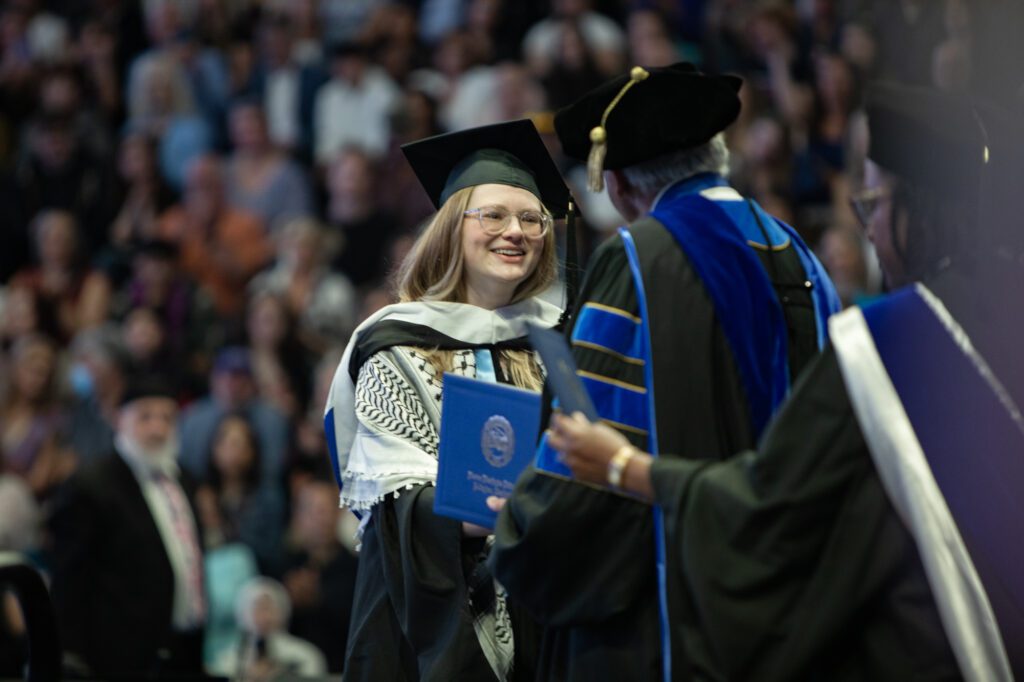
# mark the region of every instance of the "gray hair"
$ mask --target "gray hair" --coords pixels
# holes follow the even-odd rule
[[[286,629],[291,615],[291,601],[287,591],[279,581],[261,576],[257,576],[244,583],[236,596],[235,609],[236,623],[242,628],[250,632],[254,632],[253,609],[260,598],[267,597],[271,599],[278,613],[279,621],[277,625],[279,629]]]
[[[640,192],[647,193],[656,193],[671,183],[703,173],[715,173],[727,178],[729,169],[729,152],[725,142],[724,133],[720,132],[706,143],[695,147],[662,155],[650,160],[624,168],[623,172],[628,182]]]

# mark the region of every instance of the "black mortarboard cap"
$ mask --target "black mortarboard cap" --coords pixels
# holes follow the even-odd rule
[[[483,184],[503,184],[531,191],[557,218],[565,215],[571,198],[570,193],[533,123],[528,118],[439,135],[403,145],[402,150],[420,182],[437,209],[458,190]]]
[[[983,167],[989,163],[992,151],[982,113],[977,104],[965,95],[947,93],[929,88],[875,82],[868,90],[867,110],[869,133],[869,158],[882,168],[910,182],[927,187],[935,192],[971,200],[977,197]]]
[[[177,393],[173,381],[161,374],[155,373],[141,372],[128,376],[126,386],[120,400],[120,405],[124,406],[139,399],[157,397],[177,400]]]
[[[690,63],[678,63],[671,66],[647,69],[638,67],[601,85],[556,113],[555,128],[566,156],[587,162],[593,143],[606,145],[601,169],[619,169],[647,161],[671,152],[691,148],[707,142],[737,119],[741,107],[738,95],[742,80],[736,76],[703,74]]]

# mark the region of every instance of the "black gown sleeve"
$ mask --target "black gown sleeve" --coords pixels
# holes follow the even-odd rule
[[[684,630],[692,665],[726,679],[790,680],[795,679],[945,679],[958,677],[913,541],[893,511],[877,476],[845,390],[835,354],[830,348],[812,364],[756,451],[748,451],[722,462],[709,463],[668,457],[653,462],[651,474],[657,502],[664,509],[671,571],[677,572],[694,608],[672,626]]]
[[[63,484],[56,496],[53,508],[47,522],[51,545],[52,577],[52,593],[62,647],[66,655],[70,655],[80,662],[86,662],[90,650],[92,601],[89,595],[93,594],[95,560],[90,560],[101,539],[98,532],[101,514],[98,502],[83,482],[83,475],[79,473]]]
[[[544,625],[557,626],[600,621],[629,607],[635,601],[637,586],[650,582],[644,562],[633,561],[631,555],[609,551],[616,539],[628,537],[639,545],[638,551],[653,551],[649,508],[633,500],[529,468],[521,476],[495,529],[496,544],[491,561],[499,581]],[[592,258],[579,298],[579,308],[591,301],[633,312],[636,306],[629,269],[620,240],[616,238],[602,246]],[[586,369],[597,363],[616,361],[608,356],[590,355],[583,357],[575,350],[579,366]],[[636,374],[636,368],[600,366],[601,375],[622,376],[625,371]],[[645,442],[634,433],[625,434],[640,446]],[[642,375],[633,380],[642,383]]]
[[[483,539],[462,538],[462,527],[459,521],[435,515],[433,511],[434,486],[419,486],[401,493],[398,497],[390,496],[376,508],[377,522],[374,529],[383,550],[383,570],[391,601],[402,630],[419,660],[419,667],[422,680],[442,680],[461,679],[472,670],[476,676],[471,679],[493,679],[493,675],[477,641],[468,607],[468,579],[483,548]]]

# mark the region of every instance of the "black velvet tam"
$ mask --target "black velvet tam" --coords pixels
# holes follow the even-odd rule
[[[603,125],[607,148],[603,169],[614,170],[641,163],[671,152],[691,148],[707,142],[737,119],[740,109],[739,90],[743,80],[735,76],[703,74],[690,63],[678,63],[671,66],[647,69],[649,76],[631,86],[612,109]],[[555,117],[555,128],[565,155],[586,162],[592,145],[591,130],[601,125],[604,112],[632,77],[627,73],[600,86],[558,112]]]

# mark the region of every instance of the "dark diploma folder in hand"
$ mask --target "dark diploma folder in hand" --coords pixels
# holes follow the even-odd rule
[[[520,473],[533,459],[539,434],[541,394],[511,386],[473,379],[446,373],[443,381],[441,426],[438,470],[434,506],[435,513],[489,528],[493,528],[497,515],[486,506],[486,497],[493,495],[508,498]]]
[[[592,422],[599,421],[599,417],[588,392],[576,373],[577,368],[570,349],[564,337],[552,329],[544,328],[529,324],[529,339],[532,346],[540,355],[547,373],[547,382],[552,392],[557,399],[557,407],[570,416],[579,410]]]

